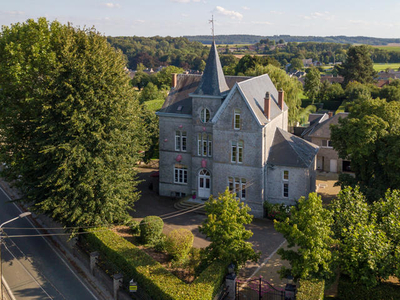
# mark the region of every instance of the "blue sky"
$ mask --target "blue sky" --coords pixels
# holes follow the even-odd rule
[[[275,35],[283,34],[298,35],[316,35],[320,36],[339,35],[353,36],[358,35],[381,37],[400,37],[400,0],[383,0],[379,1],[365,0],[318,0],[282,0],[278,1],[262,0],[251,1],[223,0],[69,0],[0,0],[0,22],[3,26],[18,22],[22,22],[29,18],[37,18],[43,16],[51,20],[56,19],[63,23],[70,22],[77,26],[95,26],[97,30],[106,35],[117,36],[158,36],[206,35],[211,33],[208,21],[213,13],[216,20],[215,34],[242,34]]]

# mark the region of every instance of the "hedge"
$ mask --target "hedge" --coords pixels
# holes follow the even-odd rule
[[[115,233],[109,230],[97,229],[84,237],[91,250],[99,251],[102,258],[113,264],[124,277],[126,279],[133,279],[138,282],[138,287],[142,289],[154,300],[182,300],[191,299],[206,300],[213,299],[220,287],[226,274],[227,264],[220,262],[214,263],[204,270],[193,283],[187,284],[164,268],[161,264],[129,242]]]
[[[393,284],[384,282],[377,286],[369,289],[362,285],[352,283],[349,277],[341,275],[339,280],[338,289],[338,298],[344,300],[362,300],[366,299],[373,300],[391,300],[400,299],[400,285]]]
[[[301,279],[299,283],[299,287],[296,296],[296,300],[323,300],[324,298],[324,291],[325,285],[324,281],[313,281]]]

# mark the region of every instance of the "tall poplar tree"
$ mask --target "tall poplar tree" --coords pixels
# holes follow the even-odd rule
[[[66,225],[72,224],[79,226],[107,224],[122,220],[127,215],[127,211],[138,198],[137,179],[134,166],[146,141],[146,130],[143,126],[141,110],[124,69],[126,63],[121,53],[109,45],[104,37],[92,29],[80,29],[54,21],[50,23],[43,17],[36,21],[32,20],[2,28],[0,39],[0,99],[2,106],[0,113],[0,160],[5,163],[2,173],[9,180],[13,180],[23,190],[24,196],[23,200],[32,204],[32,208],[48,215]]]

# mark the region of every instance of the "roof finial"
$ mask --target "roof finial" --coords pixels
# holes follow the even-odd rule
[[[214,23],[215,21],[212,14],[212,18],[213,19],[209,20],[209,24],[210,22],[212,24],[211,31],[212,29],[213,42],[215,42],[214,27]]]

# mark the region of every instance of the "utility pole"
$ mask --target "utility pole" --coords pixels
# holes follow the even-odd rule
[[[3,300],[3,277],[2,266],[1,249],[3,241],[2,237],[3,235],[3,231],[2,227],[7,224],[12,222],[18,219],[26,217],[32,214],[30,213],[32,212],[23,212],[25,213],[21,213],[19,216],[2,223],[0,226],[0,299]]]

